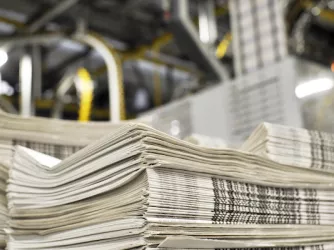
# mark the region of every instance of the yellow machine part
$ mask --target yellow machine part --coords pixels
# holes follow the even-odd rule
[[[80,93],[80,100],[79,117],[79,121],[86,122],[84,121],[89,121],[92,107],[93,95],[93,82],[89,73],[85,68],[80,68],[77,73],[78,89],[79,87]]]
[[[217,47],[216,52],[216,57],[220,59],[224,57],[227,51],[229,46],[232,39],[231,33],[227,33]]]

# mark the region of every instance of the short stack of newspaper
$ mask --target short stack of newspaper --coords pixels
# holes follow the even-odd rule
[[[6,113],[0,110],[0,154],[2,157],[2,151],[6,149],[6,152],[11,151],[12,146],[19,145],[34,149],[34,150],[63,159],[79,150],[90,143],[119,128],[123,123],[113,124],[109,122],[92,122],[80,123],[76,121],[69,121],[54,119],[32,117],[26,118],[16,115]]]
[[[16,147],[13,164],[9,173],[8,196],[8,205],[10,217],[8,249],[64,249],[71,250],[100,249],[201,249],[260,248],[266,247],[272,249],[334,249],[334,173],[326,173],[313,169],[281,164],[253,154],[230,149],[219,149],[205,148],[176,139],[143,125],[130,124],[124,126],[117,131],[88,146],[62,161],[20,146]]]
[[[71,155],[90,143],[113,131],[121,126],[105,122],[97,122],[79,123],[77,122],[33,117],[25,118],[15,115],[8,114],[0,110],[0,202],[0,249],[5,248],[5,235],[4,230],[7,226],[7,216],[6,185],[8,175],[8,169],[10,168],[15,145],[19,145],[63,159]]]
[[[296,128],[280,125],[265,123],[263,123],[256,129],[242,147],[242,149],[268,158],[283,164],[293,165],[299,167],[317,169],[320,171],[330,172],[334,172],[334,134],[308,130],[300,128]]]

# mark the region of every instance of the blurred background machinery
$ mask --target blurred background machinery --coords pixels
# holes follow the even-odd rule
[[[183,138],[195,133],[221,137],[236,143],[242,140],[261,120],[334,132],[334,94],[333,90],[334,52],[334,0],[229,0],[60,0],[12,0],[0,2],[0,107],[8,112],[29,116],[33,115],[85,121],[90,120],[110,120],[116,122],[120,120],[137,118],[148,121],[161,130]]]

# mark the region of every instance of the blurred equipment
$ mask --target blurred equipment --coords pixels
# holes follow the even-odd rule
[[[214,9],[213,0],[202,0],[199,6],[200,11],[199,14],[200,36],[195,28],[189,15],[189,0],[182,0],[184,1],[175,0],[171,1],[172,6],[171,11],[170,27],[175,37],[177,43],[180,48],[187,53],[188,56],[201,68],[205,69],[206,73],[206,80],[218,82],[229,80],[229,75],[224,66],[219,63],[214,54],[214,51],[210,47],[215,41],[217,39],[215,17],[213,17]]]

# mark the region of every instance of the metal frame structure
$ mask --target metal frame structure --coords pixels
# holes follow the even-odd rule
[[[215,56],[214,51],[210,51],[200,39],[197,31],[195,28],[189,15],[189,0],[172,0],[171,12],[170,27],[173,33],[177,44],[199,67],[204,69],[207,73],[207,80],[211,81],[218,82],[229,79],[229,75],[226,70],[217,59]],[[210,6],[206,6],[205,12],[201,14],[202,21],[205,15],[207,20],[211,19],[213,18],[208,15],[213,13],[208,11]],[[213,36],[208,41],[212,42]],[[210,32],[210,37],[212,33]]]
[[[107,46],[105,42],[102,41],[95,36],[91,34],[76,34],[70,38],[81,43],[87,44],[93,48],[101,55],[105,62],[107,67],[108,75],[108,82],[110,97],[110,115],[111,121],[116,122],[121,121],[121,109],[122,105],[120,96],[122,80],[121,72],[120,72],[117,60],[114,55],[111,51],[109,46]],[[49,34],[40,34],[20,36],[15,36],[4,39],[0,39],[0,45],[7,46],[18,46],[33,45],[44,44],[54,42],[64,38],[68,38],[65,34],[61,33],[54,33]],[[30,102],[31,98],[27,98],[22,92],[21,101],[22,99],[22,105],[27,105],[31,107],[31,103]],[[31,108],[28,109],[23,113],[26,115],[31,115],[32,113]],[[30,91],[28,94],[31,95]]]
[[[94,69],[92,75],[100,81],[104,81],[104,77],[98,77],[103,73],[107,73],[109,78],[113,78],[109,84],[110,117],[114,121],[121,120],[124,116],[124,98],[121,94],[123,87],[121,71],[117,66],[110,61],[108,67],[100,67],[101,62],[88,47],[95,46],[102,46],[94,50],[106,51],[110,49],[110,43],[116,47],[121,59],[144,60],[189,72],[197,79],[202,79],[209,83],[216,83],[229,78],[229,74],[216,57],[214,47],[217,40],[217,8],[219,4],[212,0],[206,0],[194,4],[190,0],[180,1],[172,1],[163,8],[154,1],[130,1],[126,2],[112,1],[89,1],[71,0],[49,1],[13,0],[13,2],[2,4],[0,10],[9,10],[23,16],[25,21],[10,21],[16,17],[3,15],[0,20],[6,22],[6,17],[13,31],[8,37],[0,37],[0,43],[14,44],[20,46],[29,46],[28,50],[34,61],[32,98],[41,97],[41,89],[45,90],[55,86],[58,80],[69,65],[82,63],[86,64],[93,60],[99,67]],[[103,35],[108,44],[104,43],[92,45],[96,37],[84,38],[85,34],[70,35],[73,31],[78,20],[84,20],[89,30]],[[170,36],[172,43],[165,48],[161,53],[155,53],[154,48],[157,41],[169,34],[162,32],[168,23],[177,30],[178,37]],[[59,41],[64,38],[69,38],[86,45],[77,50],[76,46],[71,47],[73,43],[61,43],[61,46],[49,46],[48,43]],[[132,30],[129,24],[138,18],[139,30],[145,35],[135,36],[136,31],[125,33],[124,25]],[[198,20],[201,25],[198,32],[193,23],[197,7],[199,12]],[[209,41],[200,41],[199,33],[203,35],[209,29]],[[42,69],[42,61],[47,67],[43,75],[45,82],[41,87]],[[14,75],[9,72],[5,79],[11,77],[11,82],[15,81]],[[174,45],[173,39],[183,44],[180,48]],[[53,54],[59,52],[63,53],[58,58],[53,58]],[[187,57],[183,57],[185,51],[195,63],[191,62]],[[170,19],[164,18],[167,13],[172,14]],[[111,73],[109,68],[113,68],[117,73]],[[103,102],[96,104],[105,106],[105,97]],[[74,48],[73,53],[67,53],[70,49]],[[27,1],[31,1],[31,6],[26,5]],[[114,12],[114,7],[118,7],[119,11]],[[119,78],[116,85],[115,75]],[[120,16],[129,18],[116,19]],[[145,73],[152,74],[147,69]],[[95,18],[88,18],[93,14]],[[98,86],[99,90],[105,88]],[[151,25],[143,25],[148,22]]]

